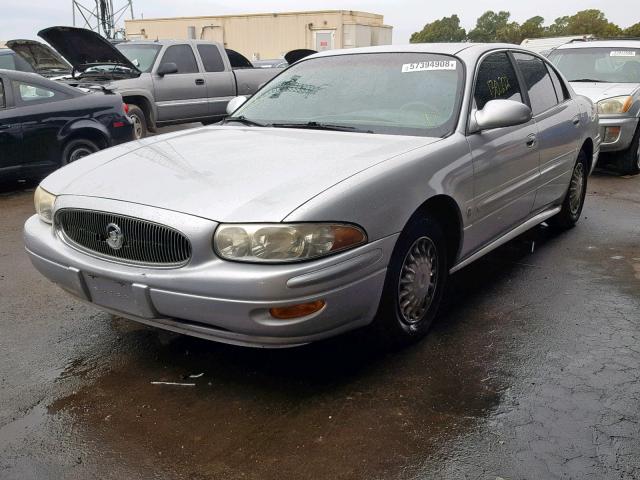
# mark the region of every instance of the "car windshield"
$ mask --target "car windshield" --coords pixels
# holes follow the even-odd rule
[[[550,61],[562,72],[569,81],[587,81],[633,83],[640,83],[640,48],[612,47],[595,47],[593,48],[582,48],[560,49],[553,51],[549,56]]]
[[[153,44],[135,44],[121,43],[116,46],[117,49],[142,72],[149,72],[152,68],[161,46]]]
[[[464,79],[464,69],[459,60],[445,55],[417,53],[370,53],[372,54],[340,55],[307,59],[295,64],[271,81],[234,113],[233,117],[268,125],[307,128],[327,128],[376,133],[444,137],[454,130],[459,110]]]

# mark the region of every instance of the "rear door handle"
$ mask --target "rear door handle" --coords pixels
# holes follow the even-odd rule
[[[572,119],[572,123],[575,125],[578,125],[580,122],[580,118],[581,117],[577,116]]]
[[[528,148],[532,148],[536,145],[537,139],[537,138],[536,134],[532,134],[534,133],[530,134],[529,134],[527,138],[526,144]]]
[[[196,85],[204,85],[205,83],[204,79],[196,79],[195,82]]]

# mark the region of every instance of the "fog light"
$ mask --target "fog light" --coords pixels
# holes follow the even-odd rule
[[[614,126],[610,127],[605,127],[605,131],[603,143],[613,143],[617,141],[620,135],[621,129],[621,127],[617,126]]]
[[[317,300],[317,301],[301,304],[282,307],[275,307],[270,309],[269,311],[272,317],[283,320],[303,317],[319,311],[325,306],[325,300]]]

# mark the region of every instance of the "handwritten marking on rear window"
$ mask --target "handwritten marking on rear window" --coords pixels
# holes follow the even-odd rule
[[[487,84],[491,97],[495,99],[503,95],[509,91],[510,85],[508,77],[504,76],[500,76],[495,79],[488,80]]]
[[[636,52],[634,51],[611,51],[610,54],[611,57],[634,57],[636,56]]]
[[[453,70],[456,70],[457,66],[457,61],[453,60],[440,60],[438,61],[426,61],[413,63],[403,64],[402,67],[402,73],[407,73],[423,71]]]

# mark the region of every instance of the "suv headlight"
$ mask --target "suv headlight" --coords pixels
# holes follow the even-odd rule
[[[36,190],[34,195],[34,199],[35,209],[41,220],[47,223],[52,223],[52,214],[56,198],[56,196],[48,192],[39,186],[38,186]]]
[[[360,227],[345,224],[313,223],[300,224],[223,224],[218,227],[214,235],[213,243],[216,254],[223,259],[246,262],[273,263],[299,261],[316,258],[352,248],[365,243],[367,239],[366,234]]]
[[[598,108],[598,112],[601,114],[618,114],[627,112],[631,107],[633,103],[633,97],[629,96],[620,96],[599,101],[597,104]]]

